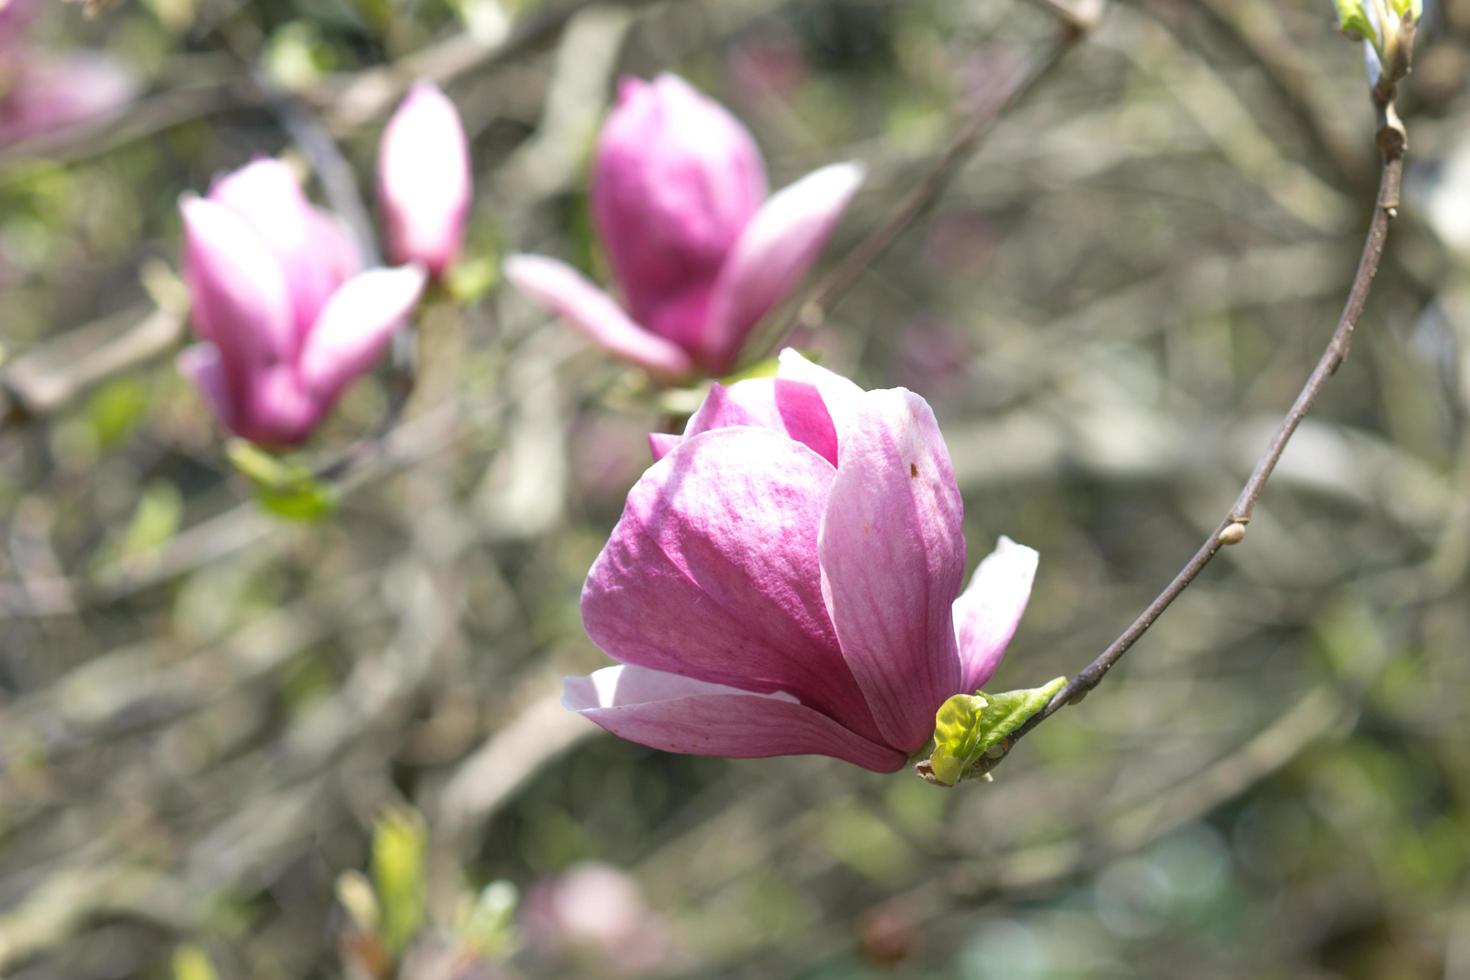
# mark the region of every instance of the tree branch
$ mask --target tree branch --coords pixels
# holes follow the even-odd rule
[[[1066,705],[1079,703],[1194,581],[1222,548],[1242,542],[1257,502],[1292,437],[1315,402],[1325,384],[1344,362],[1380,265],[1390,225],[1399,204],[1407,142],[1406,132],[1394,106],[1397,84],[1408,74],[1414,35],[1413,20],[1405,16],[1394,54],[1370,89],[1378,121],[1376,141],[1382,160],[1376,203],[1357,268],[1343,311],[1324,351],[1226,516],[1169,584],[1101,654],[1070,680],[1045,708],[985,756],[972,774],[980,776],[994,768],[1024,735]]]

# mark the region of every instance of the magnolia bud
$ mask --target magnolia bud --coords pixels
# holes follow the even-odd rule
[[[431,82],[416,83],[381,135],[378,165],[378,197],[384,219],[390,256],[396,263],[419,263],[437,278],[457,259],[462,245],[472,194],[468,144],[460,118],[452,102]]]

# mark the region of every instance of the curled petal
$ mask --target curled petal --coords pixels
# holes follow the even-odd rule
[[[840,450],[845,430],[857,412],[865,393],[863,389],[850,380],[805,358],[801,353],[791,348],[785,348],[779,353],[777,378],[807,384],[817,389],[833,422]]]
[[[834,471],[831,464],[803,445],[769,429],[733,426],[691,437],[649,469],[631,491],[622,517],[590,572],[582,596],[582,619],[592,641],[618,661],[760,693],[785,691],[863,735],[877,738],[872,718],[841,653],[824,604],[817,561],[817,531]]]
[[[659,433],[650,433],[647,437],[653,461],[657,462],[679,445],[684,440],[682,435]]]
[[[568,321],[609,352],[666,379],[679,379],[689,375],[694,368],[687,354],[677,346],[635,324],[610,297],[566,263],[547,257],[531,255],[513,255],[506,260],[504,270],[507,279],[521,292]]]
[[[932,734],[935,710],[960,688],[961,678],[951,608],[960,586],[965,558],[961,501],[948,453],[931,410],[922,398],[904,389],[866,392],[843,440],[841,458],[823,519],[819,544],[823,592],[844,654],[887,743],[908,752],[918,750]]]
[[[687,423],[683,434],[650,434],[648,438],[653,457],[656,462],[685,440],[706,431],[738,425],[763,427],[781,432],[811,448],[835,465],[837,460],[836,434],[829,414],[817,389],[809,384],[781,379],[762,378],[743,380],[728,388],[715,382],[701,406]]]
[[[393,269],[375,269],[359,274],[343,285],[330,299],[306,339],[299,366],[302,384],[312,397],[329,404],[346,385],[369,369],[385,348],[394,330],[400,326],[418,301],[426,281],[425,271],[417,265]]]
[[[762,694],[634,666],[615,666],[602,669],[587,677],[566,677],[563,703],[615,735],[660,750],[687,754],[748,758],[809,754],[832,756],[873,771],[890,773],[905,765],[905,755],[857,735],[825,715],[782,693]]]
[[[181,204],[184,232],[184,271],[191,298],[194,324],[200,335],[214,343],[235,390],[242,390],[251,372],[287,359],[294,349],[294,330],[287,284],[280,266],[259,236],[236,213],[213,201],[187,196]]]
[[[794,289],[814,262],[864,178],[864,170],[859,164],[845,163],[821,168],[772,196],[748,224],[723,265],[710,302],[707,345],[734,359],[750,330]]]
[[[961,692],[974,693],[987,682],[997,668],[1026,608],[1040,557],[1035,550],[1002,536],[993,552],[980,563],[963,593],[955,601],[953,609],[962,674]]]
[[[809,384],[777,378],[761,378],[741,381],[730,387],[715,383],[699,409],[689,420],[684,435],[686,439],[710,430],[732,426],[757,426],[781,432],[812,449],[835,466],[837,462],[837,439],[831,418],[817,389]]]

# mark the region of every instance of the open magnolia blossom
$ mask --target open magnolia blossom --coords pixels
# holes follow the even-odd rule
[[[851,163],[827,165],[768,198],[764,163],[750,133],[723,108],[672,74],[663,74],[652,82],[626,78],[599,139],[590,191],[593,221],[608,255],[625,308],[566,263],[543,256],[518,255],[506,260],[505,275],[523,293],[560,315],[614,355],[635,363],[661,379],[675,381],[698,375],[720,376],[732,370],[750,333],[765,316],[793,291],[815,260],[864,177],[861,166]]]
[[[952,695],[977,691],[994,672],[1023,614],[1037,566],[1037,552],[1004,538],[960,593],[966,557],[961,500],[946,447],[928,403],[907,389],[868,391],[786,349],[776,377],[715,386],[682,435],[650,437],[657,461],[632,488],[622,517],[590,572],[582,596],[582,617],[590,638],[620,665],[566,680],[564,704],[618,736],[665,751],[744,758],[811,753],[829,755],[881,773],[900,769],[934,734],[937,711]]]
[[[222,425],[245,439],[267,445],[291,445],[303,441],[328,412],[343,389],[370,368],[418,300],[426,279],[420,266],[360,271],[361,259],[345,231],[332,216],[310,205],[292,169],[278,160],[259,160],[216,181],[207,199],[189,195],[181,202],[184,230],[184,271],[191,298],[193,324],[202,341],[180,353],[179,368],[199,386]]]

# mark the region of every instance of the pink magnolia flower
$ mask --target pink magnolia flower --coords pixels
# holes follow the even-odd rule
[[[716,387],[680,436],[651,436],[657,461],[631,490],[622,518],[590,572],[582,594],[582,619],[591,639],[621,665],[566,680],[563,703],[618,736],[665,751],[744,758],[813,753],[833,756],[875,771],[895,771],[932,737],[936,711],[950,695],[980,689],[996,668],[1024,610],[1036,568],[1037,552],[1003,538],[960,593],[965,561],[961,500],[945,444],[927,402],[905,388],[869,391],[786,350],[776,377]]]
[[[323,418],[347,384],[369,369],[422,293],[426,275],[419,266],[360,271],[361,260],[342,227],[331,216],[310,205],[290,168],[278,160],[258,160],[216,182],[207,198],[187,196],[181,204],[184,228],[184,273],[191,295],[194,327],[203,341],[180,354],[179,366],[200,388],[222,424],[241,437],[267,445],[291,445],[303,441]]]
[[[861,182],[862,167],[848,162],[819,169],[767,199],[766,174],[760,154],[748,131],[724,109],[674,75],[664,74],[651,83],[626,78],[600,136],[590,190],[593,217],[627,310],[565,263],[542,256],[514,256],[506,262],[506,275],[522,292],[559,314],[611,352],[665,379],[682,379],[699,372],[718,376],[731,370],[752,328],[794,289],[814,261]]]
[[[46,133],[111,115],[131,100],[138,86],[135,77],[117,62],[101,54],[82,52],[56,56],[37,53],[27,47],[25,34],[41,8],[39,0],[0,0],[0,147]]]
[[[586,976],[590,970],[599,976],[646,977],[670,958],[663,920],[647,905],[637,880],[617,867],[598,862],[583,862],[554,877],[539,881],[530,888],[521,909],[521,930],[527,948],[538,959],[568,966],[581,961],[576,976]]]
[[[0,46],[0,60],[15,59],[10,66],[0,69],[0,147],[47,133],[112,116],[128,104],[137,92],[137,79],[114,60],[102,54],[82,52],[56,56],[14,55]]]
[[[459,256],[471,203],[471,175],[467,139],[457,110],[449,99],[431,82],[419,82],[413,87],[384,130],[380,144],[378,164],[378,196],[385,223],[390,257],[397,263],[421,263],[436,277],[442,274]]]

